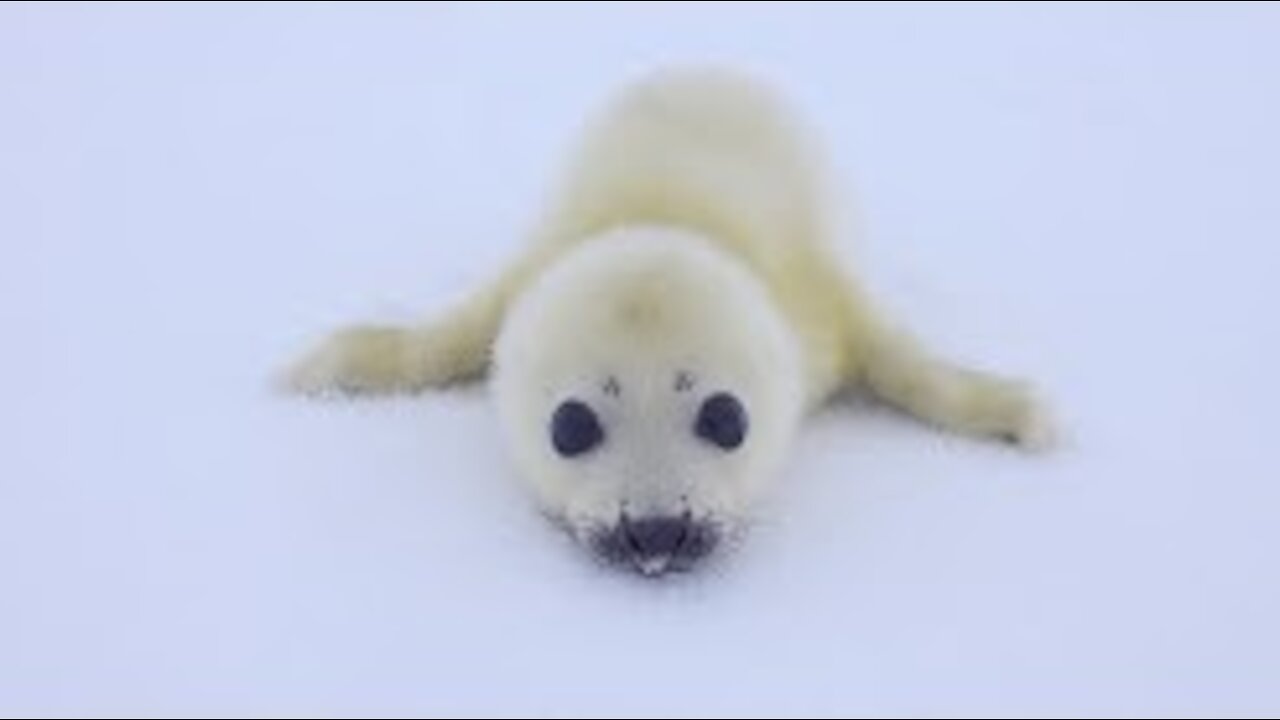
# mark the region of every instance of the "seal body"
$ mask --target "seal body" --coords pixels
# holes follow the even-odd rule
[[[447,312],[416,327],[362,326],[340,331],[297,364],[288,377],[302,391],[395,392],[438,387],[489,375],[512,458],[544,508],[602,556],[649,574],[689,567],[748,517],[752,505],[775,477],[802,415],[845,389],[860,389],[939,427],[1041,448],[1049,439],[1046,418],[1026,384],[942,361],[878,313],[834,249],[838,232],[829,180],[809,134],[771,92],[746,78],[720,70],[663,71],[630,86],[587,127],[567,172],[528,242],[496,279]]]

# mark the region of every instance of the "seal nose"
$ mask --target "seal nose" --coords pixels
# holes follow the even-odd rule
[[[636,518],[622,512],[616,524],[600,529],[588,536],[590,547],[603,559],[611,563],[636,570],[647,576],[657,576],[669,571],[685,571],[711,552],[717,544],[720,536],[720,527],[709,519],[696,520],[688,511],[677,515],[659,515]]]
[[[688,513],[678,516],[666,516],[652,517],[633,520],[624,516],[620,525],[628,546],[637,560],[646,560],[656,558],[670,558],[678,555],[690,538],[692,521]]]

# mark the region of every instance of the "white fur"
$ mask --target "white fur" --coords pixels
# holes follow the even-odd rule
[[[1047,417],[1025,384],[937,360],[878,312],[832,250],[835,231],[826,178],[804,132],[776,98],[747,79],[713,69],[658,73],[632,87],[588,127],[562,185],[526,247],[494,282],[448,313],[416,328],[361,327],[343,331],[298,364],[289,377],[298,390],[403,391],[443,385],[484,375],[496,344],[494,392],[515,461],[546,507],[581,529],[611,521],[625,505],[635,512],[689,511],[731,523],[745,513],[784,455],[798,417],[844,389],[864,389],[915,416],[953,431],[1011,439],[1028,447],[1042,447],[1051,438]],[[718,453],[691,439],[690,429],[697,399],[719,388],[741,394],[753,419],[748,441],[737,453]],[[609,442],[587,460],[560,458],[549,449],[546,425],[557,400],[580,395],[605,415]],[[679,394],[671,386],[680,370],[695,376],[695,389]],[[621,390],[616,398],[603,389],[611,377]]]
[[[605,234],[571,252],[531,284],[508,317],[497,344],[494,394],[513,454],[547,508],[580,529],[609,522],[625,507],[635,515],[691,513],[718,521],[741,516],[772,474],[787,450],[803,405],[798,343],[757,279],[739,262],[691,232],[665,227],[630,226]],[[601,416],[608,434],[602,448],[579,460],[558,457],[547,440],[547,420],[560,402],[570,398],[587,401]],[[692,428],[701,399],[717,391],[733,391],[749,409],[749,442],[730,454],[697,439]]]

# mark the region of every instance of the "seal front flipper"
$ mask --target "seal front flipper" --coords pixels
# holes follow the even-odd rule
[[[357,325],[336,331],[287,370],[282,379],[287,390],[304,394],[378,394],[412,393],[479,380],[486,376],[491,360],[492,348],[510,300],[526,276],[523,262],[511,266],[495,281],[475,292],[447,311],[417,326]]]

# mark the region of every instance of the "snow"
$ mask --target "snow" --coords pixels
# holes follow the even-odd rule
[[[1268,714],[1280,711],[1279,465],[1276,450],[1280,153],[1280,12],[1273,6],[863,6],[773,5],[467,6],[445,5],[6,5],[0,12],[0,368],[7,382],[0,435],[0,714],[839,715]],[[490,274],[518,244],[582,115],[653,63],[728,61],[778,84],[822,135],[866,230],[842,244],[896,316],[953,357],[1035,378],[1053,401],[1066,442],[1042,458],[934,433],[880,409],[836,407],[812,420],[760,522],[735,554],[697,576],[658,584],[604,572],[549,527],[514,478],[482,388],[387,402],[311,403],[273,394],[269,376],[322,332],[346,321],[427,314]]]

